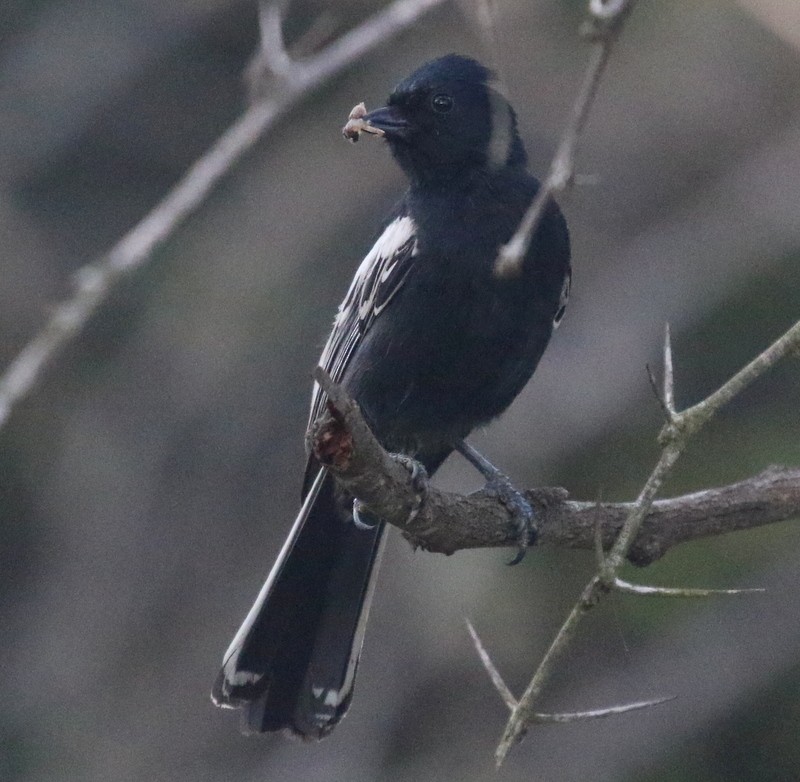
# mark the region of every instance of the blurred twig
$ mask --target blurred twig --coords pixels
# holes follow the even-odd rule
[[[581,87],[573,105],[571,113],[549,171],[537,194],[509,242],[501,247],[495,266],[495,273],[499,276],[514,276],[519,273],[533,236],[552,197],[566,189],[575,178],[575,152],[595,97],[612,49],[626,19],[637,0],[589,0],[589,17],[582,31],[583,35],[593,43],[593,48]]]
[[[284,13],[281,4],[262,0],[259,4],[259,17],[260,39],[259,55],[263,60],[262,70],[270,72],[277,76],[288,78],[291,74],[294,65],[286,49],[283,33],[283,21]]]
[[[80,269],[75,276],[75,290],[72,297],[58,305],[42,329],[11,362],[0,378],[0,429],[5,425],[15,405],[29,394],[47,366],[69,342],[77,336],[120,279],[139,269],[149,262],[157,248],[170,238],[183,221],[204,202],[218,181],[293,107],[312,91],[388,39],[410,26],[422,15],[447,0],[398,0],[328,45],[318,54],[300,61],[292,61],[283,49],[278,6],[262,13],[262,26],[271,38],[263,44],[270,49],[270,63],[279,69],[278,93],[253,103],[204,155],[193,164],[181,180],[148,215],[105,254]],[[276,41],[280,42],[279,51],[274,48]]]

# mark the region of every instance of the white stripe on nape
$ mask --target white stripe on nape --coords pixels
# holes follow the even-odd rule
[[[488,148],[488,158],[490,165],[499,168],[505,166],[507,162],[513,137],[513,129],[511,109],[509,104],[502,92],[496,84],[487,86],[489,97],[491,119],[490,136]]]

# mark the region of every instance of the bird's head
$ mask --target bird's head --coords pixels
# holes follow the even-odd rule
[[[449,182],[481,169],[525,164],[525,152],[518,134],[515,114],[489,70],[471,58],[452,54],[427,62],[399,84],[390,95],[386,106],[366,115],[364,121],[381,130],[398,162],[413,182]]]

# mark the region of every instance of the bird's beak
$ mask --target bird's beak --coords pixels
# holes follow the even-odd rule
[[[407,135],[410,128],[410,124],[406,118],[402,115],[398,108],[391,106],[380,108],[367,114],[363,118],[363,122],[381,131],[389,139],[398,138],[403,138]]]

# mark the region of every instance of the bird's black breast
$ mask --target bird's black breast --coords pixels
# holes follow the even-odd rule
[[[549,209],[532,244],[521,276],[502,280],[492,273],[499,246],[510,238],[536,190],[537,182],[525,174],[509,182],[490,183],[456,194],[409,193],[406,206],[417,228],[418,247],[410,273],[384,313],[371,324],[343,379],[386,447],[413,454],[438,452],[467,435],[471,429],[499,415],[519,393],[532,374],[550,338],[565,276],[569,269],[569,244],[565,223],[555,203]]]

